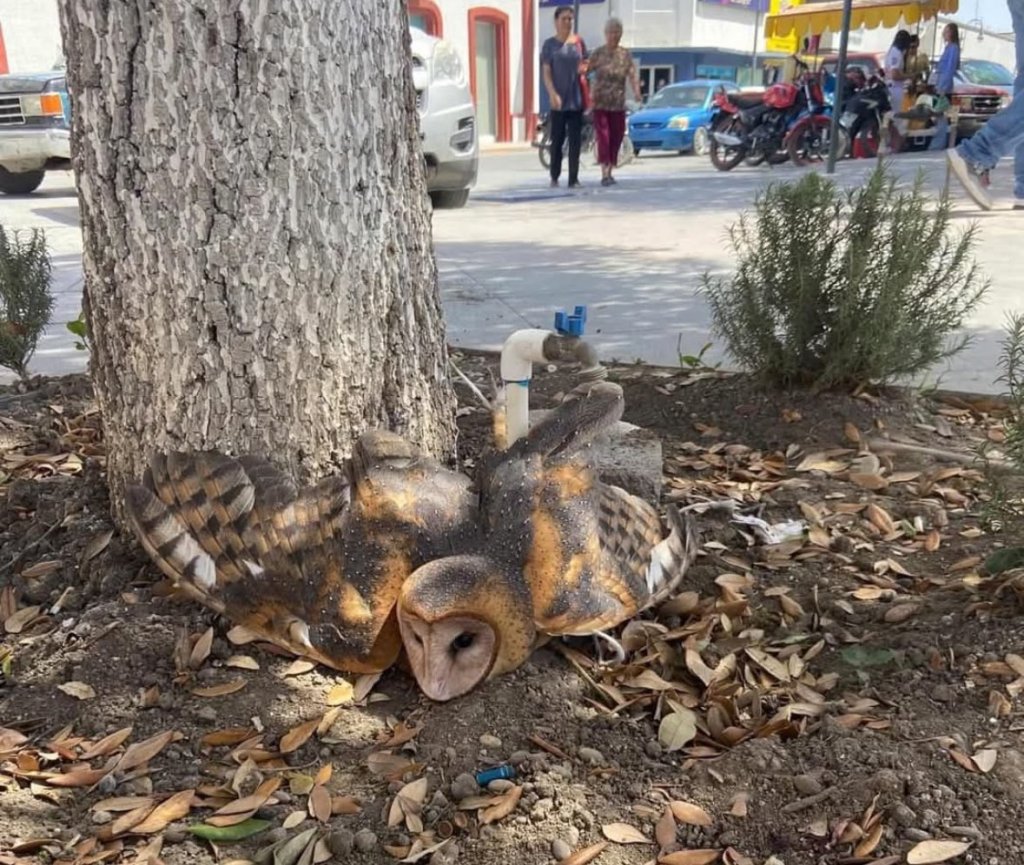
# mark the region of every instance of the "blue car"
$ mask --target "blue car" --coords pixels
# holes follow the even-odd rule
[[[629,116],[629,136],[637,154],[644,150],[653,150],[682,152],[691,151],[697,155],[706,155],[710,148],[709,128],[713,105],[713,94],[721,86],[728,92],[739,92],[739,87],[732,81],[699,79],[666,86],[653,95],[643,108]]]

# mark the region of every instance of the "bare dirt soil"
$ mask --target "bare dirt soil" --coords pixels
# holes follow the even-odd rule
[[[536,863],[798,865],[951,861],[1006,865],[1024,864],[1024,583],[1013,570],[989,576],[983,564],[994,551],[1022,543],[1018,524],[994,529],[991,486],[980,466],[904,449],[907,444],[968,454],[1001,443],[1005,419],[997,401],[887,394],[819,395],[770,391],[746,376],[622,366],[610,372],[625,388],[627,420],[658,433],[664,447],[664,502],[695,507],[704,548],[680,595],[622,635],[630,654],[624,666],[599,667],[590,640],[548,643],[520,670],[448,705],[431,704],[400,668],[377,679],[340,676],[241,640],[228,622],[175,594],[133,541],[112,532],[103,472],[103,438],[87,378],[39,381],[29,393],[0,395],[0,863],[255,860],[281,865],[318,862]],[[460,383],[460,457],[469,471],[489,432],[489,416]],[[533,389],[537,407],[549,406],[574,383],[570,372],[538,372]],[[804,523],[791,538],[770,544],[734,516]],[[456,362],[486,393],[495,357],[465,353]],[[471,775],[493,766],[512,766],[512,776],[480,791]],[[249,837],[210,842],[193,832],[215,831]]]

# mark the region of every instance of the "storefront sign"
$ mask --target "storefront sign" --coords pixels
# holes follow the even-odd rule
[[[704,0],[702,1],[714,5],[736,7],[742,8],[761,13],[768,12],[770,5],[770,0]]]

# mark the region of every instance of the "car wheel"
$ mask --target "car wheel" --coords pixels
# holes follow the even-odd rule
[[[25,195],[31,193],[37,189],[44,179],[45,171],[41,170],[22,172],[12,172],[0,166],[0,192],[10,195]]]
[[[460,190],[442,190],[431,192],[430,195],[434,209],[455,209],[463,207],[467,203],[470,192],[469,188]]]
[[[692,150],[694,155],[704,157],[710,152],[710,136],[706,127],[697,127],[694,133]]]

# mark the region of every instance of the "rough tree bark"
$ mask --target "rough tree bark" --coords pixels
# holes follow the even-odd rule
[[[91,370],[109,447],[108,472],[115,515],[120,521],[122,484],[142,471],[152,448],[214,448],[270,454],[305,480],[325,472],[365,427],[383,426],[409,436],[435,454],[447,452],[454,438],[453,396],[445,369],[445,345],[408,54],[404,0],[59,0],[73,111],[74,162],[80,197],[85,255],[85,308],[92,344]]]

